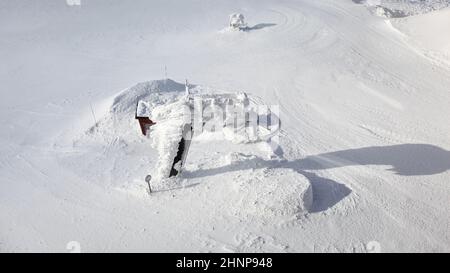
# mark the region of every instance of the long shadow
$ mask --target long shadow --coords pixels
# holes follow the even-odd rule
[[[324,211],[332,207],[351,193],[351,190],[343,184],[337,182],[327,178],[321,177],[313,173],[298,168],[295,161],[292,162],[284,160],[266,160],[257,157],[240,162],[216,168],[198,170],[190,172],[187,171],[182,175],[187,178],[192,177],[207,177],[229,172],[246,170],[250,169],[271,168],[290,168],[303,175],[310,181],[313,194],[313,204],[309,211],[311,213]]]
[[[311,212],[316,212],[323,211],[334,205],[351,193],[350,189],[344,185],[332,180],[320,177],[315,174],[307,171],[322,170],[348,166],[369,165],[388,165],[392,167],[387,170],[403,176],[432,175],[442,173],[450,169],[450,152],[439,147],[427,144],[402,144],[400,145],[367,147],[320,154],[315,156],[309,156],[305,158],[291,161],[285,160],[266,160],[257,157],[238,163],[211,169],[199,170],[185,173],[187,176],[200,177],[211,176],[232,171],[237,171],[250,169],[271,168],[289,168],[302,174],[309,179],[313,187],[314,199],[313,207]]]
[[[261,24],[257,24],[251,27],[247,27],[245,30],[245,31],[249,31],[258,30],[270,27],[276,26],[278,24],[272,23],[259,23]]]
[[[392,166],[388,170],[398,175],[407,176],[432,175],[442,173],[450,169],[450,152],[437,146],[425,144],[403,144],[399,145],[367,147],[326,153],[320,155],[308,157],[291,163],[292,167],[298,168],[302,170],[318,170],[335,168],[348,166],[363,165],[385,165]]]

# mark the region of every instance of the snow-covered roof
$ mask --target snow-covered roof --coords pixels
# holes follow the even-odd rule
[[[150,108],[150,104],[144,101],[139,101],[137,105],[136,113],[136,117],[150,117],[151,110]]]

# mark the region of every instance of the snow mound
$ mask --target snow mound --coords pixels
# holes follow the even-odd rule
[[[118,94],[101,102],[102,113],[94,103],[93,109],[98,119],[95,124],[86,124],[67,138],[73,148],[79,150],[79,153],[74,154],[62,164],[68,168],[80,173],[80,177],[105,187],[119,189],[131,187],[135,190],[141,190],[145,193],[145,188],[140,187],[145,178],[156,164],[158,153],[151,146],[150,139],[143,136],[138,122],[135,118],[137,102],[141,100],[147,101],[149,110],[161,105],[165,105],[175,102],[184,95],[185,85],[169,79],[164,79],[139,83],[122,91]],[[92,168],[93,164],[97,167]]]
[[[185,85],[174,81],[170,79],[164,79],[162,80],[156,80],[139,83],[134,86],[122,91],[117,95],[103,103],[107,105],[106,110],[99,115],[100,120],[88,129],[86,134],[80,137],[80,140],[90,141],[94,139],[99,141],[110,142],[119,136],[127,143],[138,142],[142,138],[139,134],[140,130],[135,120],[136,108],[139,101],[144,101],[148,103],[139,110],[148,112],[152,109],[158,106],[174,102],[184,95]],[[195,90],[196,86],[191,86]]]
[[[353,2],[366,5],[375,15],[387,18],[397,18],[410,16],[415,15],[422,14],[446,8],[450,6],[450,0],[420,0],[422,1],[415,0],[353,0]]]
[[[230,201],[232,204],[233,214],[245,217],[254,217],[260,219],[264,219],[276,217],[290,217],[303,215],[311,209],[313,202],[313,191],[310,181],[303,175],[291,169],[277,168],[267,168],[256,170],[260,161],[256,156],[239,153],[231,153],[225,157],[225,163],[232,165],[238,165],[242,168],[250,169],[245,173],[241,173],[235,183],[234,188],[235,193]]]
[[[393,27],[406,35],[413,45],[420,49],[428,56],[439,62],[446,62],[448,66],[450,63],[450,35],[448,35],[450,28],[450,9],[445,9],[428,14],[400,19],[392,20]]]
[[[170,79],[164,79],[162,80],[157,80],[140,83],[130,88],[123,91],[117,96],[114,99],[111,109],[114,112],[134,112],[136,104],[139,100],[144,100],[153,102],[155,105],[165,103],[161,99],[167,98],[167,94],[170,97],[176,95],[176,94],[185,90],[185,85],[174,81]],[[165,96],[161,95],[165,94]]]
[[[239,204],[252,214],[264,216],[292,216],[307,213],[311,208],[313,201],[313,194],[311,184],[308,179],[299,173],[289,169],[271,169],[263,180],[255,179],[251,180],[248,184],[242,185],[240,193],[244,196]]]

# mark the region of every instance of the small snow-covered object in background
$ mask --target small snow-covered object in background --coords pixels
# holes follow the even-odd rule
[[[234,13],[230,15],[230,19],[229,24],[230,29],[237,30],[242,30],[247,28],[247,24],[244,21],[244,15],[239,13]]]

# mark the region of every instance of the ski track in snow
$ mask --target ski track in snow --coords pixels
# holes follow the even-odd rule
[[[450,69],[445,59],[430,54],[427,44],[417,44],[409,25],[432,21],[427,17],[389,19],[372,16],[366,7],[349,1],[319,1],[257,1],[205,3],[179,3],[180,7],[171,10],[163,1],[138,1],[133,5],[115,3],[104,7],[94,1],[78,10],[62,6],[34,7],[39,11],[4,3],[0,13],[1,35],[10,38],[0,44],[0,57],[7,65],[0,67],[3,100],[0,118],[4,125],[0,133],[0,214],[4,220],[0,226],[0,251],[66,251],[66,243],[80,241],[82,251],[153,251],[248,252],[366,252],[367,242],[378,241],[383,251],[450,251],[450,208],[449,204],[450,146]],[[131,93],[114,94],[119,90],[161,75],[163,66],[168,66],[170,78],[188,78],[212,90],[245,91],[266,102],[280,105],[282,159],[269,159],[259,144],[235,144],[228,142],[193,140],[187,161],[186,170],[178,180],[179,187],[147,196],[144,178],[156,163],[157,157],[148,140],[140,136],[133,108],[138,98]],[[252,193],[267,187],[273,173],[307,180],[312,186],[313,200],[311,208],[298,214],[282,215],[255,204],[264,192],[251,203]],[[249,32],[221,32],[231,12],[243,12],[251,27]],[[27,21],[14,28],[8,9],[31,15]],[[136,18],[128,22],[108,23],[125,10]],[[104,24],[91,26],[93,13],[106,20]],[[59,27],[55,22],[68,22],[68,29]],[[96,121],[94,125],[90,103],[95,111]],[[171,14],[159,22],[160,14]],[[150,8],[153,16],[141,13]],[[105,31],[118,26],[116,33]],[[43,19],[51,13],[56,19]]]

